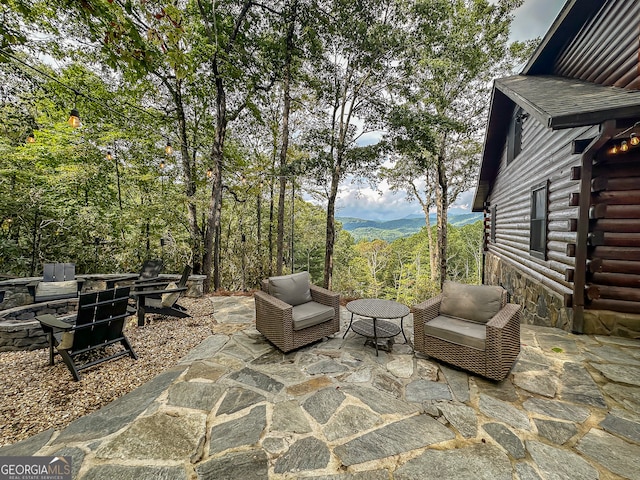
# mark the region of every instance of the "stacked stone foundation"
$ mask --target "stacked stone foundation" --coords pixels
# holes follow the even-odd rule
[[[528,324],[561,328],[566,331],[572,331],[574,314],[573,309],[565,306],[562,297],[537,281],[491,253],[487,253],[485,261],[485,283],[492,285],[501,285],[511,294],[511,302],[523,305],[523,323]],[[599,310],[589,310],[588,305],[583,314],[583,334],[601,335],[640,339],[640,312],[636,314]]]
[[[539,282],[498,257],[488,252],[485,259],[485,283],[491,285],[500,285],[510,293],[510,302],[518,304],[523,306],[522,323],[526,324],[559,328],[566,331],[572,331],[573,321],[573,309],[564,306],[564,299],[557,293],[544,286]]]

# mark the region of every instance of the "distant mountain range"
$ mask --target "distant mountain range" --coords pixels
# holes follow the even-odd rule
[[[419,232],[425,225],[425,220],[423,216],[411,215],[401,219],[385,221],[368,220],[354,217],[337,217],[336,219],[341,222],[344,230],[349,231],[356,241],[363,239],[370,241],[374,239],[381,239],[389,242],[398,238],[407,237]],[[449,224],[460,227],[461,226],[474,223],[482,219],[482,213],[466,213],[464,214],[450,214],[448,217]],[[431,214],[430,219],[431,225],[435,225],[436,219],[435,214]]]

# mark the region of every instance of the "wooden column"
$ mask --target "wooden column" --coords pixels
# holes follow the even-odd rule
[[[577,238],[575,248],[575,260],[573,306],[573,332],[582,333],[584,325],[584,314],[587,256],[587,246],[589,231],[589,212],[591,201],[591,187],[593,167],[593,161],[597,153],[608,140],[612,138],[615,130],[615,120],[609,120],[602,124],[600,136],[593,139],[582,155],[581,159],[579,200]]]

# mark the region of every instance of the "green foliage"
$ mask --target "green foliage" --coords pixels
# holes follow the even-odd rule
[[[249,289],[274,270],[274,228],[279,213],[284,217],[286,269],[309,270],[316,284],[327,280],[326,259],[333,257],[335,284],[349,295],[373,295],[410,301],[431,295],[437,284],[429,272],[429,242],[421,219],[415,227],[366,225],[363,232],[331,225],[339,186],[349,174],[375,183],[377,167],[391,155],[403,160],[384,173],[392,188],[405,190],[413,197],[419,184],[434,185],[433,165],[440,157],[449,160],[449,194],[452,199],[467,185],[480,151],[478,137],[490,76],[507,70],[511,60],[527,54],[532,45],[514,45],[505,50],[510,14],[519,0],[422,0],[415,2],[380,0],[305,2],[297,0],[207,2],[154,0],[7,0],[0,9],[0,123],[0,272],[16,276],[38,273],[44,261],[73,261],[80,272],[136,271],[144,258],[163,256],[168,271],[180,271],[185,263],[206,264],[215,248],[221,260],[216,268],[226,289]],[[282,142],[283,72],[291,66],[291,139],[287,155],[288,190],[295,181],[295,206],[288,193],[284,211],[278,212],[277,151]],[[464,281],[477,281],[477,229],[451,230],[451,275]],[[372,131],[390,131],[389,142],[365,146],[361,136]],[[70,109],[79,109],[83,126],[75,131],[65,122]],[[424,211],[430,211],[436,197],[431,190],[420,199]],[[326,211],[303,200],[308,195],[326,202]],[[170,137],[177,151],[168,157],[161,149]],[[37,143],[24,144],[32,131]],[[205,174],[212,167],[216,183]]]
[[[439,293],[439,283],[431,277],[429,266],[429,246],[426,227],[419,232],[390,242],[379,239],[354,243],[349,234],[347,242],[338,242],[335,281],[336,288],[346,297],[372,297],[393,299],[410,305],[422,301]],[[459,227],[449,225],[448,232],[450,239],[450,258],[449,279],[465,283],[480,284],[482,264],[481,256],[483,221],[477,222]],[[351,232],[343,232],[339,238],[343,238]]]

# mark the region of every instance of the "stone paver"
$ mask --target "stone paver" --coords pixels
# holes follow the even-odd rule
[[[526,413],[514,406],[506,402],[494,398],[488,395],[482,394],[481,393],[479,407],[480,411],[487,416],[502,421],[516,429],[526,430],[530,430],[530,421]]]
[[[433,444],[453,439],[455,435],[448,429],[432,418],[426,415],[418,415],[387,425],[334,448],[334,452],[339,458],[343,464],[347,466],[384,458],[413,450]]]
[[[198,453],[197,449],[202,446],[206,425],[206,416],[202,413],[188,413],[180,416],[170,415],[164,412],[157,412],[152,415],[138,419],[127,429],[99,447],[95,453],[96,458],[107,459],[165,460],[180,460],[184,458],[192,458]],[[170,436],[166,432],[171,432]]]
[[[395,471],[394,480],[439,480],[448,479],[471,480],[512,480],[511,466],[507,455],[494,446],[480,444],[469,447],[451,450],[429,450],[419,457],[408,462]]]
[[[520,459],[525,457],[525,448],[522,442],[515,432],[503,425],[498,423],[488,423],[483,426],[484,430],[515,459]]]
[[[220,424],[213,426],[210,433],[211,443],[210,442],[209,456],[234,447],[251,446],[256,445],[266,426],[266,407],[263,405],[252,408],[248,414],[239,418]]]
[[[550,446],[540,442],[534,441],[526,441],[526,447],[544,478],[550,480],[582,479],[586,480],[599,479],[598,471],[579,455],[571,451]]]
[[[75,478],[96,480],[199,479],[228,478],[241,480],[304,478],[332,480],[433,479],[549,480],[573,478],[640,479],[640,340],[573,335],[553,328],[521,325],[523,349],[507,380],[492,382],[417,354],[405,343],[395,343],[391,352],[381,351],[379,357],[358,335],[341,340],[350,315],[341,311],[343,330],[332,339],[285,354],[278,351],[255,330],[254,303],[252,297],[209,297],[215,308],[215,331],[175,366],[100,410],[75,421],[59,432],[47,431],[16,444],[0,448],[0,455],[71,455]],[[413,332],[411,315],[405,319],[405,332]]]
[[[611,471],[625,478],[636,479],[640,479],[640,446],[632,444],[606,432],[592,428],[576,445],[577,450],[605,467]]]

